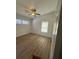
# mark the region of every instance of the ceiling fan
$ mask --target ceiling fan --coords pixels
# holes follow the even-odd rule
[[[29,15],[36,16],[37,15],[41,15],[35,11],[38,11],[34,8],[30,9],[26,9],[25,11],[27,12],[27,11],[32,14],[27,14]]]

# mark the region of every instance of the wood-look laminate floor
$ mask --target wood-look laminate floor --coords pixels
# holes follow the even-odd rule
[[[26,34],[28,35],[24,35],[16,38],[16,59],[32,59],[32,55],[38,56],[42,58],[40,59],[49,59],[50,51],[50,49],[51,39],[38,35],[34,34]]]

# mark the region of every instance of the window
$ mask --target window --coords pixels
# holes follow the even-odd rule
[[[42,25],[41,32],[47,32],[48,30],[48,23],[49,22],[46,21],[42,22]]]
[[[16,19],[16,24],[29,24],[30,22],[30,21],[18,19]]]
[[[29,21],[23,20],[22,19],[22,24],[29,24]]]
[[[16,19],[16,24],[21,24],[21,20],[20,19]]]

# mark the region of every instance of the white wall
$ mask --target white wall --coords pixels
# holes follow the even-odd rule
[[[26,34],[31,33],[32,29],[32,20],[23,16],[22,16],[18,14],[16,14],[16,19],[18,19],[25,20],[31,22],[28,24],[17,24],[16,27],[16,37]]]
[[[55,13],[50,13],[42,16],[40,16],[35,18],[32,23],[32,32],[37,34],[42,35],[48,37],[52,37],[53,25],[54,22],[56,18],[55,18],[53,14]],[[46,33],[41,32],[41,25],[42,21],[48,21],[48,32]]]
[[[31,31],[32,25],[30,24],[19,24],[21,25],[16,25],[16,37],[26,34],[31,33]]]

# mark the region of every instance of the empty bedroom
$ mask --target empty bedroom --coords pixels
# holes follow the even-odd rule
[[[16,59],[52,59],[53,57],[54,49],[56,38],[59,21],[59,19],[61,4],[61,0],[16,0]]]

